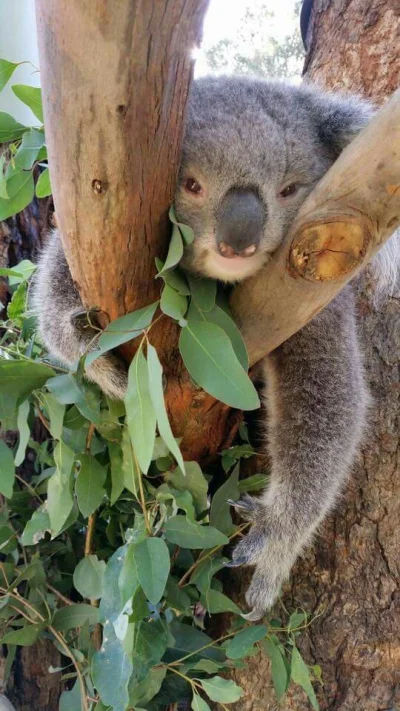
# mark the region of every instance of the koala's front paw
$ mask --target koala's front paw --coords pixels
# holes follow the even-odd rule
[[[234,549],[231,562],[227,567],[235,567],[243,565],[255,565],[255,570],[251,584],[246,594],[246,600],[252,611],[246,617],[250,620],[257,620],[263,617],[266,610],[270,608],[278,597],[282,584],[288,576],[297,554],[293,538],[269,508],[261,500],[246,496],[238,502],[229,501],[243,518],[251,521],[252,526],[249,532]]]

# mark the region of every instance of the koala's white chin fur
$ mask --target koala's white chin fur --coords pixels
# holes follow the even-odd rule
[[[202,267],[206,276],[226,282],[237,282],[247,278],[253,275],[263,266],[267,258],[265,254],[257,254],[251,257],[243,258],[242,257],[226,258],[218,254],[214,251],[210,251],[205,258]]]

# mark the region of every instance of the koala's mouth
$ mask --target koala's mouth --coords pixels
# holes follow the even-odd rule
[[[225,257],[213,250],[209,250],[204,258],[203,267],[205,273],[212,278],[230,282],[240,281],[254,274],[265,263],[265,255],[259,252],[252,256],[246,257],[237,256]]]

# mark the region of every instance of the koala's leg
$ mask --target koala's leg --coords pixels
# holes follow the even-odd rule
[[[255,564],[255,572],[245,600],[254,609],[250,619],[258,619],[274,602],[298,555],[309,542],[315,529],[333,505],[348,475],[364,429],[368,400],[357,339],[354,301],[351,289],[347,287],[321,314],[286,342],[265,360],[266,400],[268,415],[268,443],[271,460],[271,476],[269,485],[260,500],[248,497],[236,503],[239,511],[253,522],[252,528],[234,550],[232,565]]]
[[[84,309],[69,270],[58,233],[54,232],[50,237],[49,241],[40,258],[32,289],[32,306],[37,316],[40,336],[50,353],[69,366],[73,366],[90,347],[97,332],[83,319],[76,315]],[[96,382],[108,396],[123,399],[127,384],[127,370],[123,362],[115,354],[111,353],[100,357],[85,369],[88,379]]]

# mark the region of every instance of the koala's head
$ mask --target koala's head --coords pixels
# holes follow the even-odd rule
[[[202,275],[233,282],[249,277],[262,266],[282,241],[305,198],[346,146],[371,117],[371,107],[356,98],[347,99],[322,93],[308,86],[298,87],[242,77],[203,78],[193,83],[189,102],[178,187],[175,198],[176,213],[179,220],[191,226],[195,235],[194,243],[186,249],[183,266]]]

